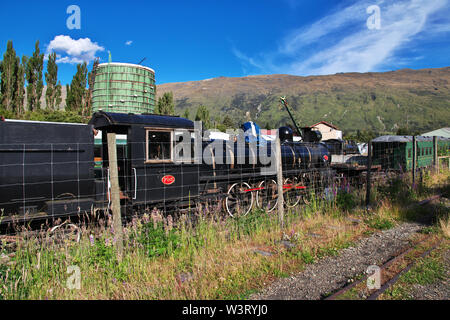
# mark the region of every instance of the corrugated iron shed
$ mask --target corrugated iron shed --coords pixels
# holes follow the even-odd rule
[[[381,136],[376,138],[371,141],[374,142],[401,142],[399,143],[406,142],[412,142],[412,136],[406,136],[388,135],[384,135],[386,136]],[[433,141],[433,138],[430,136],[416,136],[416,141],[420,142],[421,141]],[[444,137],[439,140],[450,140],[450,138],[446,138]]]
[[[439,129],[425,133],[421,134],[424,136],[436,136],[441,137],[450,138],[450,127],[445,127],[440,129]]]

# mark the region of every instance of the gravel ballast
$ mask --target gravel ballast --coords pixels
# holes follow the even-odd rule
[[[408,245],[412,235],[423,228],[423,224],[413,223],[404,223],[391,229],[376,233],[367,238],[360,240],[355,246],[341,250],[338,256],[334,256],[326,257],[313,264],[307,265],[304,271],[289,277],[277,280],[269,286],[259,293],[251,295],[248,299],[257,300],[318,300],[341,288],[346,285],[349,279],[353,279],[357,276],[365,272],[370,265],[375,265],[380,266]]]

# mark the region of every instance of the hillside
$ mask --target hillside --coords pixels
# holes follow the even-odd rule
[[[244,122],[246,113],[250,112],[251,119],[264,127],[276,127],[282,124],[290,123],[287,112],[280,109],[279,96],[286,96],[302,125],[309,125],[322,120],[331,122],[347,132],[370,129],[380,132],[393,132],[399,127],[409,126],[415,130],[424,131],[449,126],[450,112],[450,67],[445,68],[414,70],[409,69],[380,73],[346,73],[323,76],[264,75],[235,78],[222,77],[199,81],[161,84],[157,88],[158,97],[168,91],[173,91],[177,114],[183,114],[186,108],[190,111],[191,118],[194,117],[197,107],[201,104],[208,106],[214,118],[218,121],[226,114],[230,115],[237,124]]]

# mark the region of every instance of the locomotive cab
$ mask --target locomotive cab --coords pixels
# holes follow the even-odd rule
[[[148,114],[139,115],[115,113],[108,113],[100,111],[94,114],[90,122],[96,130],[101,130],[105,133],[114,133],[126,136],[126,150],[123,154],[122,159],[118,158],[120,195],[122,204],[128,204],[134,206],[145,206],[160,202],[162,198],[166,202],[181,201],[198,196],[198,167],[195,163],[192,149],[186,151],[177,149],[177,142],[190,138],[194,130],[193,121],[179,117]],[[108,156],[107,134],[102,135],[103,162],[102,166],[105,179],[108,180],[109,163]],[[103,200],[109,202],[109,197]],[[180,154],[183,161],[179,161]],[[109,189],[105,194],[109,195]],[[108,181],[107,186],[111,185]]]

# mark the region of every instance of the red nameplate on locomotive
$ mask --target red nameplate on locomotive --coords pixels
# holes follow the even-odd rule
[[[171,175],[167,175],[163,177],[162,176],[161,182],[162,180],[162,183],[166,185],[170,185],[174,183],[175,181],[175,177]]]

